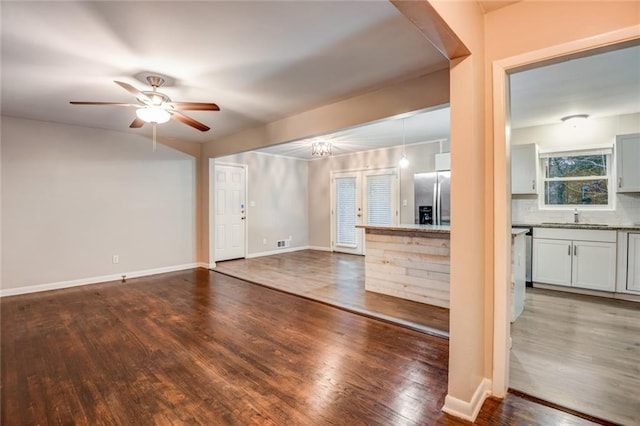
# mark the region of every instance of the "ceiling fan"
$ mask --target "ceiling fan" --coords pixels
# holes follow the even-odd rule
[[[129,128],[140,128],[146,123],[150,123],[157,124],[164,123],[171,119],[178,121],[204,132],[211,128],[179,111],[197,110],[208,111],[218,111],[221,109],[214,103],[190,102],[174,102],[165,94],[156,90],[165,82],[162,77],[152,75],[145,77],[152,87],[152,91],[141,91],[137,89],[130,84],[118,81],[114,82],[135,96],[137,103],[71,101],[70,103],[74,105],[87,105],[120,106],[132,107],[136,108],[136,117],[130,125]]]

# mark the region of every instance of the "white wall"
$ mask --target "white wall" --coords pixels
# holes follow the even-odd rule
[[[276,241],[292,237],[290,244],[291,248],[308,246],[308,221],[307,184],[308,176],[307,161],[298,159],[253,152],[249,152],[217,158],[216,162],[248,165],[247,180],[248,193],[247,197],[248,203],[247,214],[248,256],[277,251]]]
[[[616,135],[640,132],[640,114],[636,113],[588,120],[585,127],[578,129],[571,129],[561,123],[543,126],[537,126],[512,130],[511,141],[513,145],[532,143],[537,143],[540,149],[578,149],[588,146],[608,144],[613,145]],[[640,220],[640,194],[615,194],[615,211],[592,211],[584,210],[580,211],[580,221],[587,223],[605,223],[625,225],[634,223]],[[565,210],[540,210],[538,197],[516,195],[512,196],[512,223],[568,222],[573,221],[573,212]]]
[[[51,284],[91,282],[95,278],[116,276],[138,272],[192,266],[196,261],[196,158],[159,144],[155,154],[148,139],[131,134],[6,117],[2,117],[2,276],[1,289],[4,294],[31,291]],[[112,264],[113,254],[119,255],[119,264]]]

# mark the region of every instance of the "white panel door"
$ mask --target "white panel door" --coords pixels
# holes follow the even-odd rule
[[[532,279],[535,282],[567,286],[571,286],[572,268],[572,242],[568,240],[560,240],[537,238],[533,238],[533,254]]]
[[[245,257],[245,232],[246,214],[245,185],[246,175],[244,166],[220,165],[216,164],[214,169],[215,195],[214,207],[215,215],[214,221],[215,247],[215,261],[220,261]]]

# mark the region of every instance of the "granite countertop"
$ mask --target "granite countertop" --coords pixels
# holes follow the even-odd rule
[[[398,225],[356,225],[356,228],[361,228],[367,230],[390,231],[406,232],[408,231],[412,232],[435,233],[446,234],[450,234],[450,225],[430,225],[408,224],[400,224]]]
[[[407,224],[401,224],[399,225],[356,225],[356,228],[361,228],[367,230],[390,231],[405,232],[409,231],[414,232],[433,233],[450,234],[450,225],[429,225]],[[528,232],[527,229],[512,228],[511,236],[516,236]]]
[[[541,223],[529,223],[525,224],[521,223],[513,223],[512,226],[517,227],[526,227],[549,228],[577,229],[600,230],[629,231],[640,231],[640,225],[633,224],[625,225],[611,224],[613,225],[605,224],[583,223],[561,223],[543,222]]]

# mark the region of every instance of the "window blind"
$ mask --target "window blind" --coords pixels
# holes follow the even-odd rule
[[[356,177],[341,177],[336,179],[336,244],[343,245],[356,245],[356,211],[357,207],[356,196]]]
[[[389,174],[382,174],[380,175],[371,175],[367,176],[367,224],[372,225],[389,225],[393,224],[393,210],[392,189],[393,175]]]

